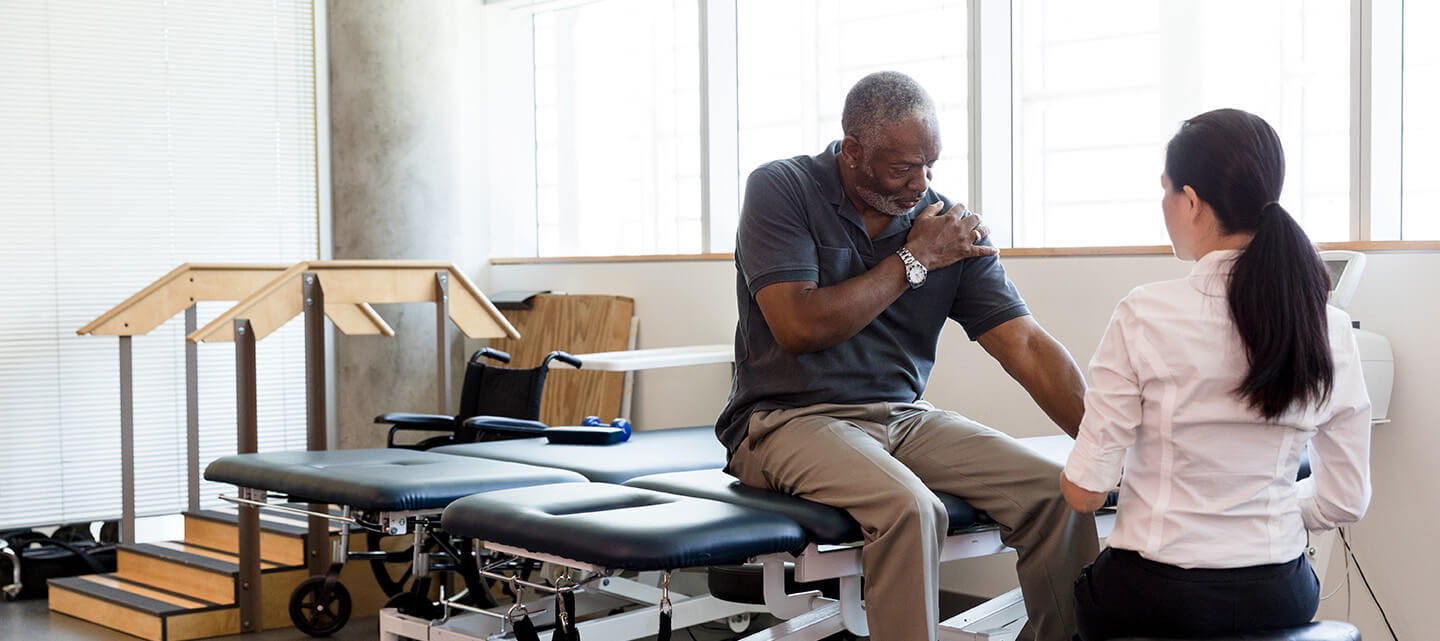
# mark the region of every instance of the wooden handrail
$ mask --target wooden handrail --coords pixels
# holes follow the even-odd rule
[[[195,303],[201,301],[240,301],[271,282],[292,267],[285,264],[207,263],[184,263],[78,330],[76,334],[130,336],[146,334]],[[382,334],[393,337],[394,331],[372,308],[363,303],[348,305],[326,305],[326,314],[345,334]]]
[[[236,300],[243,298],[290,266],[281,264],[186,263],[179,266],[76,331],[80,335],[142,335],[148,333],[197,301]]]
[[[337,329],[345,334],[366,333],[365,322],[384,324],[368,305],[374,303],[435,302],[436,272],[446,272],[450,281],[458,286],[449,287],[449,317],[465,335],[472,338],[518,337],[519,333],[464,274],[452,262],[405,260],[328,260],[297,263],[272,278],[230,309],[186,338],[192,342],[233,342],[233,320],[244,317],[250,321],[257,341],[264,338],[303,311],[303,276],[307,273],[317,274],[324,293],[326,312]],[[336,309],[347,306],[363,308],[360,313],[338,313]],[[381,334],[394,335],[387,324]]]

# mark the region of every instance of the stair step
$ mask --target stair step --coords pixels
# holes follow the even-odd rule
[[[129,581],[174,592],[190,595],[219,604],[231,604],[235,602],[236,582],[239,572],[239,559],[233,554],[188,543],[165,542],[161,543],[129,544],[119,546],[117,555],[118,575]],[[261,573],[301,569],[299,565],[287,565],[261,560]]]
[[[225,574],[235,574],[238,570],[239,559],[236,554],[186,542],[154,542],[138,544],[123,544],[119,546],[120,551],[125,551],[165,561]],[[304,567],[300,564],[288,565],[271,561],[261,560],[261,572],[267,572]]]
[[[240,622],[237,604],[238,558],[227,552],[193,544],[161,542],[118,546],[119,573],[51,580],[50,585],[50,607],[54,611],[154,641],[179,641],[240,633]],[[304,566],[262,562],[262,624],[265,629],[289,627],[288,602],[293,589],[310,574]],[[352,594],[355,618],[374,615],[386,599],[372,577],[368,562],[346,562],[339,577]],[[363,549],[364,538],[352,539],[353,548]]]
[[[83,591],[101,600],[157,615],[167,615],[182,612],[228,607],[223,605],[134,582],[112,573],[75,576],[50,580],[50,587],[58,586],[74,591]]]
[[[305,518],[262,511],[260,521],[261,559],[288,565],[298,565],[306,562],[304,539],[308,526]],[[238,554],[238,513],[233,509],[189,511],[185,513],[185,541],[191,543],[233,554]],[[331,526],[332,537],[339,532],[338,528]]]
[[[223,605],[149,586],[141,585],[112,574],[102,574],[53,579],[49,581],[49,605],[51,610],[86,620],[136,636],[155,641],[178,641],[239,633],[238,609],[232,605]]]
[[[297,537],[303,537],[307,531],[307,523],[304,517],[288,515],[262,511],[260,515],[261,528],[262,532],[269,532]],[[236,526],[238,519],[238,512],[233,509],[208,509],[184,512],[184,516],[188,519],[198,519],[232,526]]]
[[[263,509],[259,512],[262,529],[301,535],[308,529],[308,516]],[[212,509],[188,511],[184,514],[234,525],[238,522],[238,507],[226,505]],[[274,503],[275,506],[309,510],[309,504]],[[330,532],[337,535],[340,531],[340,523],[332,521],[329,525]],[[327,511],[331,516],[342,517],[342,511],[331,505]],[[357,525],[352,528],[359,529]]]

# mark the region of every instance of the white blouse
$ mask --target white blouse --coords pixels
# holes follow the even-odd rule
[[[1092,361],[1084,418],[1063,474],[1071,482],[1092,492],[1110,491],[1120,482],[1117,522],[1108,544],[1137,552],[1147,559],[1187,568],[1229,568],[1286,562],[1300,556],[1306,545],[1306,530],[1326,530],[1361,519],[1369,503],[1370,408],[1350,319],[1344,311],[1328,306],[1328,329],[1334,364],[1334,387],[1328,402],[1318,407],[1296,407],[1269,423],[1234,393],[1248,368],[1243,344],[1229,314],[1225,288],[1237,250],[1207,253],[1186,278],[1137,287],[1119,304]],[[1306,443],[1310,444],[1311,477],[1294,481]]]

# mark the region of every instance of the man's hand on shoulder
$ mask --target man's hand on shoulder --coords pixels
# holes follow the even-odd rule
[[[989,228],[984,225],[980,216],[967,211],[963,204],[956,204],[947,212],[942,212],[943,202],[937,202],[923,209],[916,217],[908,234],[906,246],[919,262],[929,269],[939,269],[968,258],[998,254],[998,248],[991,245],[976,244],[989,235]]]

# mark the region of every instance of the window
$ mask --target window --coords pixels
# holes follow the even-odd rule
[[[842,137],[840,122],[845,95],[854,83],[868,73],[888,69],[908,73],[929,91],[936,104],[941,128],[942,154],[934,168],[935,188],[958,202],[965,202],[967,189],[967,94],[968,90],[966,8],[965,0],[913,0],[906,2],[841,2],[814,0],[777,3],[766,0],[739,0],[737,11],[738,48],[737,52],[739,183],[742,188],[751,170],[767,161],[820,152],[823,146]],[[931,36],[917,37],[917,25],[921,25]],[[734,238],[715,238],[730,249]]]
[[[1435,37],[1432,27],[1440,22],[1440,4],[1412,0],[1404,2],[1403,77],[1403,181],[1401,239],[1440,239],[1440,216],[1435,213],[1433,205],[1440,197],[1440,183],[1435,179],[1440,173],[1440,125],[1432,115],[1440,112],[1440,41]]]
[[[697,0],[613,0],[538,12],[533,15],[537,226],[538,255],[693,253],[701,251],[699,87]]]
[[[190,5],[141,0],[78,2],[9,0],[0,9],[0,202],[6,249],[0,259],[0,396],[5,444],[0,450],[0,528],[110,518],[120,514],[118,350],[114,337],[77,337],[74,331],[183,262],[293,262],[317,257],[317,209],[314,26],[310,0]],[[186,505],[183,317],[133,341],[137,514],[172,514]],[[261,447],[269,450],[304,446],[303,340],[298,323],[258,344]],[[235,452],[233,345],[200,345],[201,460]],[[198,309],[202,325],[229,306],[207,303]],[[210,484],[201,495],[214,496],[221,488]]]
[[[1137,0],[1103,3],[1032,0],[1015,3],[1015,241],[1018,246],[1088,246],[1168,244],[1158,205],[1165,144],[1185,118],[1222,106],[1244,109],[1264,117],[1280,133],[1287,154],[1287,180],[1281,200],[1317,241],[1347,240],[1349,232],[1349,49],[1335,44],[1349,41],[1348,0],[1288,0],[1260,3],[1243,0]]]
[[[936,189],[961,202],[977,203],[999,244],[1022,247],[1154,245],[1168,242],[1158,210],[1164,145],[1185,118],[1229,106],[1260,114],[1279,132],[1287,153],[1287,179],[1281,200],[1316,241],[1440,239],[1440,219],[1423,208],[1440,190],[1427,186],[1440,165],[1440,129],[1423,116],[1440,108],[1440,46],[1423,29],[1440,19],[1436,4],[1395,0],[1123,0],[1101,3],[1060,0],[789,0],[663,0],[491,0],[485,32],[509,43],[488,74],[500,86],[535,84],[533,103],[496,107],[486,142],[498,142],[488,164],[503,168],[487,185],[487,200],[504,215],[491,224],[494,254],[534,256],[729,252],[746,175],[766,161],[816,152],[840,136],[839,119],[846,90],[871,70],[894,69],[913,75],[934,95],[941,113],[943,156],[935,169]]]

